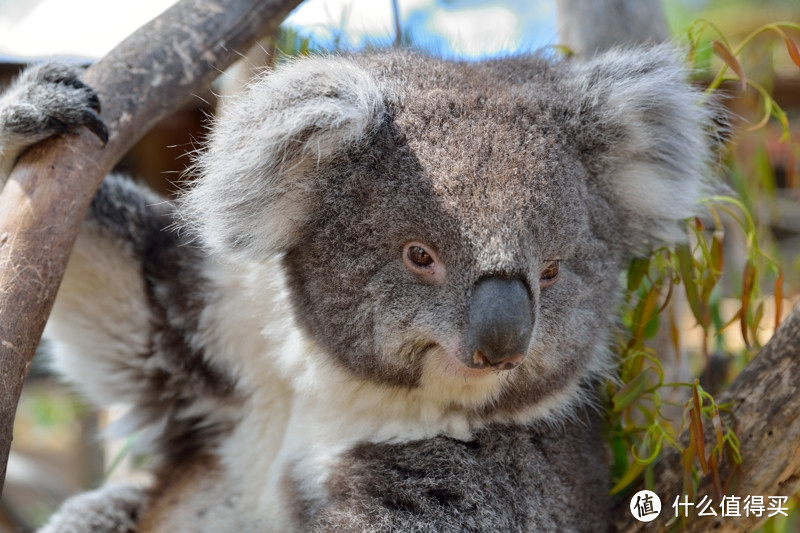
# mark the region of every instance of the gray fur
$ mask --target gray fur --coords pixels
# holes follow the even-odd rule
[[[329,158],[347,145],[364,141],[364,136],[382,119],[382,96],[367,73],[345,60],[329,58],[297,61],[292,69],[284,69],[253,84],[244,96],[226,104],[225,117],[215,123],[210,136],[215,153],[223,157],[206,154],[199,159],[198,170],[205,177],[188,191],[184,209],[192,224],[203,230],[206,245],[219,255],[232,255],[243,248],[257,255],[270,254],[294,242],[297,227],[302,225],[311,209],[304,203],[312,184],[301,178],[313,170],[316,164]],[[231,156],[239,162],[234,169],[229,164]],[[207,205],[215,205],[213,210],[207,210]]]
[[[149,343],[143,350],[123,359],[106,359],[118,367],[107,370],[113,375],[126,374],[126,381],[137,384],[130,397],[124,399],[136,408],[128,414],[129,423],[139,427],[155,424],[158,428],[157,442],[163,454],[170,456],[190,455],[211,436],[224,431],[229,424],[197,411],[196,398],[203,398],[220,412],[227,405],[236,403],[233,381],[205,356],[203,346],[196,341],[202,310],[215,291],[203,275],[204,254],[175,229],[174,205],[122,178],[113,175],[106,178],[95,196],[87,214],[86,224],[112,241],[125,243],[144,282],[145,303],[149,312]]]
[[[92,204],[48,331],[61,345],[60,367],[98,402],[127,401],[137,424],[150,428],[162,473],[143,507],[144,522],[168,530],[195,530],[211,519],[218,530],[399,531],[511,531],[604,530],[607,524],[605,471],[599,426],[574,414],[596,397],[592,387],[610,371],[607,343],[614,321],[619,275],[633,254],[682,239],[681,220],[694,214],[709,185],[712,109],[696,105],[701,95],[686,82],[686,71],[669,46],[630,51],[616,50],[587,62],[528,56],[478,62],[447,62],[407,52],[296,60],[262,77],[225,105],[195,166],[196,181],[175,206],[114,177],[107,181]],[[473,373],[457,361],[467,361],[472,288],[486,278],[513,279],[524,287],[531,309],[526,356],[517,368]],[[408,243],[423,243],[437,258],[435,277],[412,269],[402,255]],[[542,281],[542,269],[556,261],[558,279]],[[110,276],[96,258],[109,257],[120,272]],[[110,318],[130,306],[129,320]],[[33,106],[52,107],[52,99],[34,100]],[[84,280],[93,279],[92,296],[85,293]]]
[[[105,142],[108,135],[97,114],[101,108],[95,92],[78,80],[83,68],[77,66],[58,63],[42,63],[26,69],[0,97],[0,188],[3,184],[17,158],[25,148],[46,138],[63,133],[72,127],[87,126]]]
[[[347,453],[330,481],[332,500],[307,526],[307,530],[316,533],[381,533],[398,532],[455,533],[553,531],[605,532],[609,530],[609,508],[604,496],[608,490],[608,473],[604,466],[604,449],[596,443],[600,421],[596,419],[594,424],[574,423],[558,428],[533,428],[522,426],[488,426],[468,442],[441,437],[399,445],[387,444],[363,444]]]
[[[65,502],[57,513],[53,515],[47,525],[40,529],[38,533],[136,533],[138,529],[137,525],[143,503],[146,499],[145,491],[138,487],[123,483],[108,485],[100,489],[73,497]]]

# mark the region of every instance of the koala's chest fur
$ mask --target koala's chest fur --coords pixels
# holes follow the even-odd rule
[[[255,488],[273,503],[260,509],[241,492],[251,488],[225,478],[231,473],[215,459],[201,458],[174,471],[143,518],[141,533],[158,533],[206,530],[236,531],[242,532],[321,531],[425,531],[448,533],[495,531],[533,532],[542,531],[605,531],[608,519],[605,495],[608,488],[602,447],[595,445],[600,432],[597,418],[592,422],[570,423],[557,427],[489,427],[475,433],[469,442],[440,436],[403,443],[360,443],[328,458],[328,467],[301,474],[296,464],[287,464],[287,473],[276,483],[267,481]]]
[[[212,277],[218,294],[203,311],[203,334],[207,352],[235,379],[240,415],[224,439],[210,450],[211,460],[189,464],[201,479],[212,475],[216,482],[207,486],[210,491],[230,494],[235,512],[275,531],[296,530],[343,498],[371,498],[341,484],[364,483],[371,491],[400,490],[396,478],[409,469],[418,472],[408,480],[403,498],[410,498],[431,483],[443,485],[439,489],[429,488],[434,496],[461,479],[460,491],[482,493],[485,489],[463,479],[463,475],[478,476],[484,485],[496,471],[519,470],[531,449],[541,454],[558,442],[559,454],[578,444],[553,438],[543,447],[537,441],[542,435],[563,433],[563,425],[533,429],[524,424],[558,406],[567,406],[578,393],[570,388],[537,408],[493,421],[500,424],[493,430],[486,429],[493,424],[476,409],[500,390],[504,382],[500,374],[487,375],[485,380],[443,379],[436,356],[425,367],[419,387],[387,389],[385,385],[355,379],[322,352],[323,348],[306,336],[287,309],[290,304],[279,260],[268,264],[254,264],[234,269],[219,267]],[[200,493],[182,498],[208,510],[201,483],[174,483],[169,472],[164,478],[169,491]],[[400,457],[400,463],[373,469],[379,458]],[[574,430],[588,434],[587,443],[597,436],[581,421]],[[453,476],[446,480],[424,474],[444,469]],[[215,506],[209,513],[229,514],[228,508]],[[261,283],[258,295],[247,287],[256,280]],[[527,443],[527,448],[509,444],[509,439]],[[598,487],[604,486],[603,475],[597,475]],[[524,422],[515,429],[513,422]],[[375,470],[371,478],[364,473]]]

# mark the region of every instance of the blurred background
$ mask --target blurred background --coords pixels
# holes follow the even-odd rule
[[[323,51],[355,51],[399,44],[419,48],[438,55],[468,60],[544,49],[553,54],[560,43],[555,1],[407,0],[307,0],[285,20],[279,39],[242,52],[244,59],[216,81],[212,90],[194,96],[188,104],[150,131],[119,164],[118,170],[140,178],[166,195],[173,193],[188,162],[187,152],[197,147],[208,115],[214,113],[218,95],[238,91],[251,73],[285,55]],[[5,488],[0,505],[0,532],[31,531],[43,523],[64,498],[117,477],[145,476],[135,469],[145,459],[131,452],[132,440],[101,440],[97,435],[116,414],[112,411],[97,412],[83,403],[81,398],[48,373],[46,345],[38,353],[20,402]],[[759,82],[787,114],[791,132],[789,142],[780,123],[773,120],[753,132],[748,127],[760,121],[762,103],[756,91],[740,92],[727,83],[721,89],[731,95],[727,103],[738,116],[735,147],[725,160],[728,182],[754,215],[761,245],[783,268],[784,286],[780,307],[769,299],[774,278],[764,281],[764,320],[757,337],[764,343],[772,333],[776,308],[781,307],[785,315],[797,301],[800,290],[800,204],[796,180],[800,150],[796,139],[800,139],[800,74],[779,38],[756,38],[739,57],[749,77]],[[0,0],[0,87],[7,83],[28,61],[56,55],[87,63],[101,56],[131,32],[171,5],[171,0],[140,0],[130,3],[99,0]],[[800,0],[661,0],[671,36],[683,41],[693,20],[709,20],[734,44],[762,25],[778,21],[800,22]],[[734,265],[715,303],[721,316],[735,312],[737,277],[744,253],[736,237],[726,240],[726,264]],[[723,360],[720,372],[728,378],[748,356],[741,336],[728,331],[718,333],[717,348],[733,357]],[[698,83],[707,85],[720,65],[713,60],[708,42],[695,59]],[[690,313],[679,319],[687,352],[702,344]],[[677,365],[684,374],[694,376],[709,370],[708,360],[697,362],[688,356]],[[778,531],[799,531],[795,517],[778,525]]]

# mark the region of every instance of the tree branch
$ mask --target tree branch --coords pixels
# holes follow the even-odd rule
[[[790,496],[800,490],[800,394],[798,390],[798,377],[800,373],[800,306],[796,306],[779,327],[774,336],[717,400],[718,404],[731,403],[730,414],[739,440],[742,459],[738,481],[727,492],[739,497],[752,496],[768,496]],[[655,491],[662,500],[663,508],[659,517],[650,524],[636,521],[629,510],[627,500],[620,502],[614,513],[619,533],[668,531],[667,520],[675,514],[671,507],[676,495],[682,495],[682,471],[680,454],[671,448],[660,461],[655,470]],[[767,515],[732,518],[697,516],[697,509],[690,509],[690,518],[682,531],[693,532],[716,531],[721,532],[751,530],[766,520]],[[710,475],[700,479],[696,502],[705,495],[713,499],[718,513],[720,501],[715,495]],[[719,468],[722,480],[729,478],[732,465],[727,461]],[[706,450],[713,448],[715,439],[712,431],[706,431]],[[687,435],[683,435],[683,443],[688,441]]]
[[[209,82],[238,57],[236,50],[246,51],[259,37],[277,32],[279,23],[300,0],[183,0],[137,31],[87,71],[83,79],[97,91],[103,106],[102,116],[111,134],[105,148],[88,131],[51,139],[35,147],[21,157],[0,197],[0,387],[0,487],[4,481],[16,409],[22,385],[51,308],[73,244],[80,229],[84,214],[97,188],[116,162],[148,128]]]

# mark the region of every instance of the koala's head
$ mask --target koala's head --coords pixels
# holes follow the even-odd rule
[[[453,407],[507,413],[542,404],[598,372],[605,365],[607,338],[615,314],[620,274],[631,254],[682,237],[681,220],[695,213],[708,165],[710,112],[698,106],[699,94],[689,86],[673,50],[665,48],[614,52],[585,63],[529,57],[474,63],[452,63],[400,52],[349,58],[317,58],[294,61],[267,75],[226,108],[199,163],[200,179],[185,199],[188,212],[213,255],[256,262],[282,253],[296,319],[332,361],[361,379],[395,387],[436,389]]]

